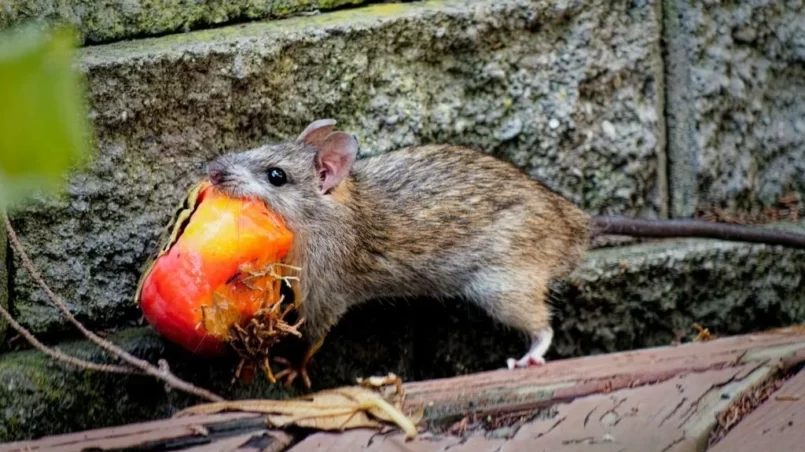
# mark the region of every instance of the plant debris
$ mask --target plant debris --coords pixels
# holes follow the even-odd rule
[[[289,315],[296,312],[298,305],[295,299],[293,303],[286,303],[281,291],[282,284],[292,287],[293,282],[298,281],[297,277],[288,275],[289,272],[297,272],[298,268],[287,265],[274,263],[259,271],[247,268],[242,269],[238,278],[213,295],[211,304],[201,306],[202,314],[201,326],[212,336],[225,342],[236,352],[241,359],[235,371],[233,382],[239,378],[250,382],[256,368],[260,368],[271,383],[276,383],[277,379],[271,368],[271,348],[286,336],[303,337],[299,330],[304,321],[303,317],[290,324]],[[242,314],[238,306],[230,301],[231,292],[245,288],[258,294],[260,306],[251,318],[241,318]]]
[[[697,336],[693,340],[693,342],[706,342],[715,339],[715,336],[710,333],[709,329],[702,327],[699,323],[694,323],[693,328],[698,332]]]
[[[289,400],[246,400],[210,403],[194,406],[177,413],[175,417],[200,414],[212,414],[227,411],[236,411],[262,413],[267,415],[266,420],[270,426],[278,428],[293,426],[322,430],[335,431],[358,428],[368,428],[381,429],[388,424],[394,424],[405,432],[406,439],[413,439],[417,433],[415,422],[401,411],[402,398],[396,390],[393,399],[381,394],[382,389],[389,385],[401,388],[401,382],[398,377],[390,375],[385,377],[363,380],[366,384],[326,390]]]
[[[711,433],[708,442],[708,448],[711,447],[721,440],[747,415],[767,399],[785,383],[793,374],[787,374],[781,376],[769,379],[746,391],[728,407],[716,416],[716,420],[717,424]]]
[[[393,396],[399,399],[398,402],[401,404],[405,394],[401,378],[392,373],[390,373],[386,376],[374,376],[366,378],[357,378],[356,381],[361,386],[369,389],[373,389],[381,391],[385,388],[394,388]]]

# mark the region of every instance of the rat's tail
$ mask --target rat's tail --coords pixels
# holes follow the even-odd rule
[[[678,220],[653,220],[616,216],[597,216],[592,218],[593,222],[593,235],[617,235],[639,237],[666,238],[689,237],[704,238],[778,245],[805,249],[805,234],[801,234],[760,227],[755,227],[695,220],[682,219]]]

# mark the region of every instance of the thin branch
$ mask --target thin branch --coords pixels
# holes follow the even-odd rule
[[[46,355],[53,359],[84,370],[91,370],[110,373],[131,374],[141,374],[138,371],[129,367],[107,364],[101,364],[88,361],[66,354],[59,350],[47,346],[36,339],[36,337],[16,321],[4,307],[0,304],[0,314],[7,321],[9,325],[28,341],[32,346]]]
[[[198,387],[177,377],[166,368],[161,369],[144,360],[137,358],[111,342],[100,337],[88,329],[75,318],[64,301],[56,294],[50,288],[32,264],[9,220],[8,216],[4,215],[3,217],[9,240],[12,246],[21,259],[23,266],[33,279],[45,292],[50,300],[85,337],[110,355],[149,375],[161,380],[171,387],[200,397],[212,401],[223,401],[223,398],[207,390]]]

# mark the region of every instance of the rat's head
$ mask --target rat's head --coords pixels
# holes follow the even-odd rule
[[[266,201],[270,207],[293,225],[304,225],[329,199],[331,192],[341,184],[348,175],[356,158],[358,147],[358,141],[351,135],[333,130],[336,120],[325,119],[312,122],[295,141],[262,147],[243,152],[224,155],[209,164],[208,177],[214,186],[232,196],[243,198],[256,197]]]

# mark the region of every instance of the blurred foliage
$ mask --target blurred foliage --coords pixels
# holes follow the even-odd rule
[[[61,188],[65,180],[64,174],[74,166],[84,162],[89,155],[90,143],[90,128],[80,74],[74,67],[74,51],[78,37],[71,29],[59,28],[47,30],[37,26],[26,26],[0,33],[0,211],[38,195],[53,193]]]

